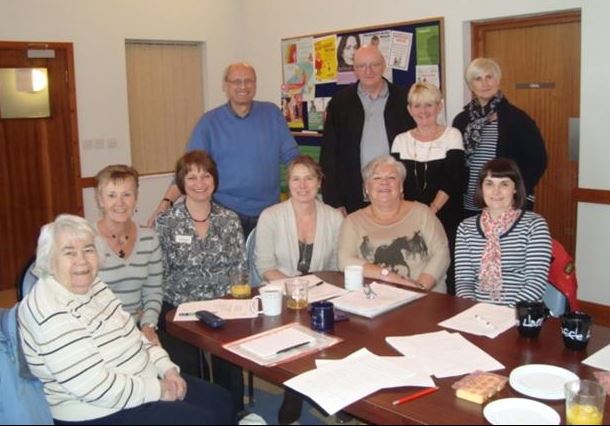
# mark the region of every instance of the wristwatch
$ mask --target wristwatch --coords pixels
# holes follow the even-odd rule
[[[386,279],[389,275],[390,274],[390,270],[387,268],[382,268],[380,271],[380,275],[382,279]]]

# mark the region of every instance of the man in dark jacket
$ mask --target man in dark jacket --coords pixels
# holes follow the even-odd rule
[[[355,54],[354,69],[358,82],[349,86],[335,94],[328,105],[321,150],[320,161],[325,177],[322,184],[323,201],[330,205],[341,209],[344,214],[350,213],[367,205],[363,197],[361,169],[371,160],[381,155],[389,154],[391,145],[396,135],[414,127],[415,123],[406,108],[406,90],[387,81],[382,77],[386,66],[384,58],[376,46],[362,46]]]

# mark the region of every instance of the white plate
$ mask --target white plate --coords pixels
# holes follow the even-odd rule
[[[510,373],[509,382],[512,388],[521,393],[528,396],[541,399],[554,400],[560,400],[565,398],[564,393],[564,384],[569,381],[578,380],[578,376],[566,369],[551,365],[539,364],[531,364],[516,368]]]
[[[522,398],[506,398],[494,401],[486,405],[483,411],[484,416],[492,425],[556,425],[560,424],[560,415],[552,408],[540,402]]]

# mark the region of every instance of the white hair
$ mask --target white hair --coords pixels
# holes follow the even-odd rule
[[[93,240],[96,248],[98,259],[101,263],[102,257],[102,243],[95,228],[85,219],[81,217],[69,214],[61,214],[52,222],[47,224],[42,227],[38,241],[35,266],[33,271],[36,276],[43,278],[50,276],[53,272],[53,267],[59,247],[57,248],[58,236],[63,233],[67,233],[75,239],[82,240],[89,238]]]

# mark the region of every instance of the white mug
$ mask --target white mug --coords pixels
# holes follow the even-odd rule
[[[258,314],[262,313],[266,316],[275,316],[280,315],[282,311],[282,307],[283,295],[282,290],[278,288],[261,288],[258,296],[253,297],[253,304],[252,309]],[[261,300],[263,310],[258,310],[258,300]]]
[[[344,285],[346,290],[360,290],[363,286],[363,265],[346,265],[344,272]]]

